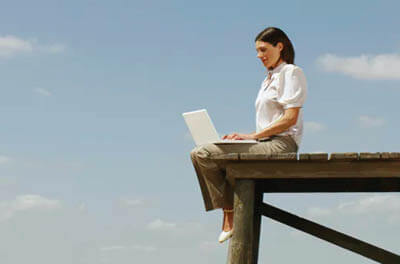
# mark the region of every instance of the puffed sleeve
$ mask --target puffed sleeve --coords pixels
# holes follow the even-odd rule
[[[280,87],[277,100],[278,100],[278,103],[282,105],[284,109],[296,107],[302,107],[305,101],[307,93],[307,85],[305,76],[301,68],[297,66],[293,66],[293,67],[289,69],[284,73],[281,87]]]

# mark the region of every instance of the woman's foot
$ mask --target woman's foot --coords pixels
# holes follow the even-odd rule
[[[233,209],[224,209],[224,215],[223,226],[222,230],[225,231],[231,231],[229,230],[233,229],[233,215],[234,217]]]
[[[232,237],[233,233],[233,210],[231,209],[224,209],[223,226],[223,230],[220,235],[218,239],[219,242],[221,243],[227,240]]]

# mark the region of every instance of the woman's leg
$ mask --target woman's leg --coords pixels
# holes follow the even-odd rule
[[[245,151],[248,153],[261,154],[284,153],[297,152],[298,148],[296,142],[289,136],[278,136],[280,137],[275,137],[268,141],[257,143],[259,144],[252,145]],[[230,231],[233,227],[233,212],[224,214],[224,218],[223,231]],[[229,187],[225,194],[227,197],[226,201],[228,201],[227,205],[223,207],[228,209],[228,207],[233,209],[233,195],[234,183],[230,182]]]
[[[236,153],[247,152],[249,145],[236,144],[230,145],[224,145],[206,144],[192,149],[191,156],[192,162],[196,171],[202,193],[206,211],[213,210],[219,208],[233,207],[233,190],[231,185],[226,179],[226,174],[222,163],[218,163],[209,159],[209,156],[218,154],[229,153]]]
[[[297,152],[297,146],[293,139],[288,136],[279,136],[271,139],[271,140],[251,145],[245,144],[222,145],[208,144],[195,148],[191,153],[191,158],[197,174],[204,201],[206,211],[212,210],[218,208],[233,209],[233,194],[234,182],[227,181],[225,172],[222,165],[211,160],[207,157],[214,154],[233,153],[248,153],[267,154],[276,153]],[[224,213],[223,230],[227,231],[233,228],[233,212],[228,212]]]

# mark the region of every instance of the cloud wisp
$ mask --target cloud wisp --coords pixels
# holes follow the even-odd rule
[[[385,123],[384,119],[378,117],[374,117],[365,115],[363,115],[358,118],[358,123],[359,121],[360,126],[367,128],[378,127],[382,127]]]
[[[9,163],[11,160],[12,159],[7,156],[1,155],[0,156],[0,165],[3,165]]]
[[[34,91],[39,94],[43,96],[51,96],[52,94],[48,91],[42,88],[36,88]]]
[[[325,130],[326,127],[322,124],[317,122],[311,121],[309,121],[304,123],[305,130],[308,132],[315,133]]]
[[[400,219],[400,196],[396,195],[372,195],[370,196],[347,202],[340,203],[338,206],[331,208],[325,208],[313,207],[308,209],[307,214],[308,216],[317,218],[324,217],[339,216],[341,215],[365,217],[366,216],[378,216],[383,219],[386,219],[389,223],[394,224],[398,223]]]
[[[16,199],[11,201],[4,201],[0,202],[0,220],[6,220],[14,216],[17,212],[28,211],[38,209],[45,209],[49,210],[53,209],[57,209],[61,207],[61,201],[48,199],[39,195],[21,195],[16,197]]]
[[[322,67],[323,70],[327,72],[335,72],[350,76],[357,79],[378,80],[400,80],[400,54],[392,53],[394,54],[363,55],[351,57],[343,57],[333,54],[325,54],[317,58],[317,64]]]
[[[23,54],[27,54],[37,52],[54,54],[55,53],[60,53],[65,50],[65,46],[60,44],[44,45],[38,44],[36,40],[28,40],[24,39],[11,35],[7,35],[5,36],[0,36],[0,58],[7,58],[12,57],[16,55]]]
[[[147,225],[147,229],[152,230],[168,230],[176,228],[176,223],[171,223],[164,221],[160,219],[157,219],[151,222]]]

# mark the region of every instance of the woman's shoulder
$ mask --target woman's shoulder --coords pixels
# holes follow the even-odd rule
[[[285,72],[290,71],[303,71],[301,67],[297,65],[293,64],[287,64],[285,65],[284,65],[283,69]]]
[[[304,76],[304,73],[301,67],[297,65],[293,64],[287,64],[283,67],[282,72],[284,75],[289,77],[290,76],[296,75],[297,76],[299,75]]]

